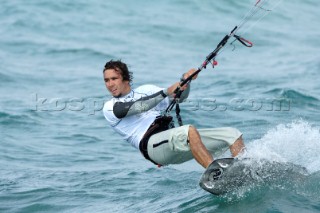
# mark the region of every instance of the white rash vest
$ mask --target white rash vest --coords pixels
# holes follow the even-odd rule
[[[165,110],[169,106],[170,102],[169,98],[161,91],[164,89],[153,85],[144,85],[132,90],[126,95],[119,98],[114,97],[110,100],[104,104],[103,112],[106,119],[114,130],[118,133],[128,142],[133,146],[139,150],[139,144],[143,136],[150,126],[153,123],[157,116],[161,115],[161,112]],[[136,105],[130,104],[127,106],[123,106],[124,109],[133,108],[135,109],[133,110],[130,109],[124,112],[118,113],[116,108],[113,107],[116,103],[119,105],[123,105],[127,103],[133,103]],[[156,99],[150,99],[148,104],[144,99],[157,93],[162,95],[158,95]],[[152,104],[150,106],[150,101],[151,100]],[[143,100],[139,102],[139,99]],[[151,107],[151,109],[147,109]]]

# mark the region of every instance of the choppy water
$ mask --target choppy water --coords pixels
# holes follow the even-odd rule
[[[109,128],[101,112],[103,102],[109,98],[102,79],[102,68],[107,60],[119,58],[128,63],[134,74],[134,86],[150,83],[165,87],[178,79],[189,68],[199,66],[207,54],[212,51],[225,34],[230,32],[252,5],[253,1],[202,1],[198,0],[158,1],[129,0],[113,1],[61,1],[26,1],[12,0],[1,1],[0,14],[0,132],[0,212],[320,212],[320,157],[320,129],[319,125],[320,87],[318,82],[320,67],[319,39],[320,3],[315,0],[284,0],[277,8],[243,36],[256,44],[250,49],[237,45],[235,51],[228,47],[218,58],[219,65],[214,69],[205,69],[193,83],[189,101],[182,106],[182,113],[185,123],[191,123],[198,127],[234,126],[241,130],[248,148],[247,156],[255,158],[264,158],[290,162],[306,167],[311,174],[303,185],[298,185],[291,179],[284,185],[266,185],[217,198],[199,188],[198,181],[203,171],[195,161],[158,169],[148,162]]]

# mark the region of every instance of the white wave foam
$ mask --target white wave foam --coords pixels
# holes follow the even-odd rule
[[[320,150],[320,131],[319,127],[312,127],[308,122],[301,120],[295,121],[289,124],[281,124],[267,132],[261,139],[255,140],[247,144],[247,152],[241,157],[248,157],[252,158],[265,159],[282,162],[290,162],[299,165],[304,166],[311,173],[319,171],[320,165],[320,160],[319,156]]]

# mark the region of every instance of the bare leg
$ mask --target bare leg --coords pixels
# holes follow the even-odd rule
[[[236,157],[238,154],[243,152],[245,148],[242,137],[241,135],[229,148],[230,148],[230,151],[233,157]]]
[[[212,163],[213,159],[212,155],[209,152],[204,145],[201,140],[201,138],[196,128],[190,125],[188,134],[189,138],[189,143],[191,151],[193,155],[197,162],[203,166],[205,168],[206,168]]]

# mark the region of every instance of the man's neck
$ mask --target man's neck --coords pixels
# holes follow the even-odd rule
[[[116,98],[120,98],[123,97],[127,95],[131,92],[131,88],[128,89],[128,90],[122,93],[117,96],[113,96]]]

